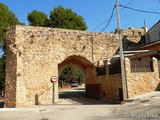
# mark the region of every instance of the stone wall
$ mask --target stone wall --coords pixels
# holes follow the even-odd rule
[[[6,84],[5,93],[6,98],[7,96],[6,102],[7,106],[12,107],[16,106],[16,95],[17,73],[17,54],[13,54],[16,52],[16,49],[14,49],[15,45],[14,43],[17,42],[15,38],[16,38],[14,27],[11,27],[9,32],[8,30],[8,32],[9,36],[7,36],[6,41],[6,50],[7,48],[6,53],[7,54],[6,61],[6,75],[5,86]]]
[[[118,44],[117,39],[115,34],[109,33],[94,33],[90,32],[69,30],[40,27],[13,26],[8,29],[7,36],[6,47],[7,45],[6,81],[6,103],[7,107],[12,107],[31,106],[37,104],[49,104],[54,103],[58,101],[58,83],[52,85],[50,79],[53,75],[58,77],[58,64],[62,63],[64,60],[73,55],[83,57],[91,63],[94,63],[100,59],[103,59],[104,52],[103,51],[107,52],[108,56],[112,56],[118,48]],[[105,49],[109,47],[106,51]]]
[[[104,64],[106,68],[106,75],[101,76],[97,76],[99,82],[102,86],[102,95],[101,93],[102,98],[103,98],[110,102],[120,101],[119,90],[120,88],[121,90],[122,86],[121,74],[109,74],[109,65],[104,62]]]
[[[120,101],[119,96],[120,98],[119,93],[119,89],[123,88],[122,87],[121,75],[119,74],[116,74],[112,75],[107,75],[99,76],[97,77],[97,81],[100,81],[97,83],[101,84],[101,90],[102,88],[101,93],[101,97],[105,99],[110,102],[113,102]]]
[[[144,36],[145,32],[144,28],[139,29],[135,28],[129,28],[127,29],[122,29],[123,43],[123,48],[125,51],[130,50],[132,50],[136,48],[145,42],[145,37]]]
[[[132,73],[131,70],[130,61],[127,57],[125,60],[126,73],[127,89],[128,94],[128,98],[134,97],[134,96],[143,94],[154,91],[159,87],[160,82],[158,70],[158,63],[156,58],[154,58],[152,59],[153,63],[153,72],[138,72]]]
[[[85,75],[86,84],[95,83],[100,83],[103,87],[103,91],[106,91],[106,98],[111,99],[117,94],[117,87],[119,88],[121,86],[120,79],[120,75],[110,76],[110,78],[101,77],[97,78],[96,74],[95,65],[96,62],[102,60],[106,57],[111,58],[116,52],[118,48],[118,44],[117,35],[114,33],[97,33],[82,31],[71,30],[50,28],[40,27],[30,27],[23,26],[17,25],[19,26],[13,26],[8,29],[7,36],[6,44],[7,48],[6,65],[6,107],[18,107],[31,106],[37,104],[50,104],[58,102],[58,82],[53,85],[50,81],[51,77],[54,76],[59,77],[60,71],[70,64],[76,65],[80,67]],[[122,31],[127,40],[131,39],[132,42],[136,42],[141,38],[141,34],[138,32],[133,32],[138,30],[129,29],[128,32],[124,30]],[[116,86],[114,86],[115,82],[120,83]],[[106,83],[103,85],[104,79],[106,79]],[[128,47],[129,43],[124,45]],[[107,87],[108,85],[113,87]]]
[[[122,29],[122,32],[121,32],[124,38],[128,40],[129,41],[136,43],[140,42],[140,41],[143,37],[145,33],[145,32],[144,28],[130,28],[126,29]]]

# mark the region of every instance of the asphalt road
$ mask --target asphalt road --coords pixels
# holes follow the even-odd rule
[[[56,104],[62,104],[60,105],[64,104],[73,105],[78,105],[76,104],[81,105],[93,105],[106,104],[106,102],[102,100],[91,99],[87,98],[83,95],[85,95],[85,90],[83,86],[78,86],[80,87],[71,87],[70,89],[62,90],[59,92],[59,102]]]
[[[74,89],[74,87],[71,91],[69,90],[61,91],[61,100],[58,104],[54,105],[44,105],[34,106],[30,108],[4,108],[0,109],[0,120],[160,120],[160,92],[155,92],[147,94],[128,100],[128,102],[124,104],[107,104],[107,103],[103,101],[91,100],[83,97],[84,90],[80,89]],[[67,95],[67,97],[65,93],[69,94]],[[73,91],[75,92],[70,92]]]

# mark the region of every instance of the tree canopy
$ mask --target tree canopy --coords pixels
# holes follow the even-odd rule
[[[29,21],[29,25],[34,26],[46,26],[47,24],[48,18],[46,14],[40,11],[37,11],[35,10],[30,13],[28,13],[27,20]]]
[[[86,30],[87,28],[87,26],[82,16],[78,15],[74,12],[73,13],[72,9],[66,8],[62,8],[64,7],[60,6],[55,8],[51,11],[50,12],[50,16],[48,19],[46,14],[42,12],[39,12],[35,10],[30,13],[29,13],[27,18],[29,22],[29,25],[34,26],[44,26],[56,28],[61,28],[77,30]],[[70,82],[75,80],[79,82],[80,83],[84,82],[83,79],[82,75],[78,69],[74,67],[69,67],[64,70],[63,71],[59,77],[59,83],[60,81],[60,85],[62,81],[69,84]]]
[[[46,14],[40,11],[41,12],[39,12],[35,10],[34,10],[30,13],[28,15],[27,20],[29,21],[29,25],[34,26],[43,26],[57,28],[61,28],[77,30],[86,30],[87,28],[87,26],[85,22],[83,17],[79,15],[72,11],[72,9],[61,7],[63,6],[60,6],[55,8],[50,12],[49,19]]]
[[[64,7],[60,6],[55,8],[50,12],[50,16],[48,25],[49,27],[60,28],[70,29],[79,30],[86,30],[87,28],[87,26],[83,18],[81,17],[83,16],[77,15],[74,11],[73,13],[72,9],[66,8],[62,8]]]
[[[59,77],[59,79],[60,85],[62,80],[64,84],[65,83],[69,84],[73,81],[76,81],[80,84],[84,82],[84,79],[80,71],[78,71],[80,70],[75,67],[71,66],[70,66],[66,68],[62,71],[62,72]]]
[[[11,25],[20,24],[20,23],[17,18],[13,12],[9,10],[7,6],[1,3],[0,4],[0,43],[3,44],[4,44],[4,43],[6,32],[7,27]]]

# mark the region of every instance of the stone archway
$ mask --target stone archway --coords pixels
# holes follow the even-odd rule
[[[74,55],[72,56],[71,56],[67,58],[59,64],[58,65],[58,74],[60,75],[63,70],[68,67],[71,66],[78,68],[78,69],[82,75],[84,80],[84,84],[86,85],[87,83],[87,79],[89,79],[89,75],[88,74],[87,69],[91,68],[94,68],[94,67],[94,65],[89,61],[85,58],[80,56]],[[94,69],[93,69],[93,73],[94,71]],[[86,89],[86,86],[85,87]]]
[[[94,66],[90,61],[83,57],[75,55],[74,55],[72,56],[71,56],[65,59],[65,60],[58,64],[58,73],[60,74],[66,67],[70,66],[74,66],[78,68],[82,74],[85,79],[86,79],[87,75],[86,73],[86,69],[89,67],[93,67]]]
[[[104,56],[106,52],[108,57],[113,55],[116,51],[118,47],[118,43],[114,33],[95,33],[83,31],[60,29],[40,27],[30,27],[23,26],[17,25],[19,26],[12,26],[7,30],[6,49],[6,87],[5,91],[6,95],[6,107],[22,107],[35,105],[35,103],[44,104],[52,104],[58,101],[58,85],[56,82],[54,85],[50,82],[51,76],[58,76],[58,64],[63,66],[68,64],[69,62],[74,61],[81,69],[85,68],[85,71],[87,83],[92,83],[96,79],[96,75],[95,68],[95,62],[101,60]],[[90,74],[90,78],[86,75]],[[93,62],[92,67],[90,66]]]

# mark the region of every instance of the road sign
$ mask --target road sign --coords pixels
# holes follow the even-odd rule
[[[57,81],[57,77],[55,76],[54,75],[51,79],[51,82],[54,83]]]

